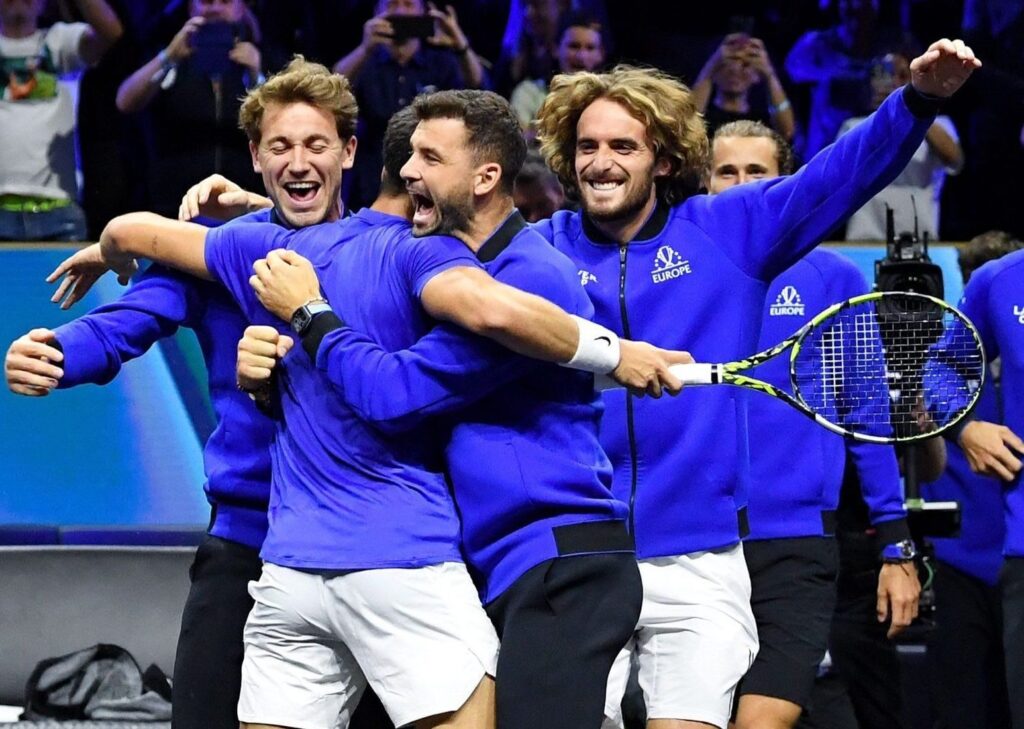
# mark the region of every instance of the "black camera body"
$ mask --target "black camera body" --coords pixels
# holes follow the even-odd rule
[[[916,213],[914,231],[895,234],[892,208],[887,208],[886,231],[886,258],[875,261],[875,289],[879,291],[896,291],[918,293],[941,299],[944,295],[944,281],[942,269],[929,258],[928,251],[928,234],[918,235]],[[951,537],[959,534],[961,517],[959,504],[955,502],[925,502],[920,496],[920,488],[917,480],[915,446],[906,446],[902,450],[904,464],[905,504],[913,536],[919,544],[924,536]],[[913,393],[917,387],[907,373],[889,372],[892,408],[911,408],[914,401]],[[883,343],[886,339],[886,312],[882,309],[879,314]],[[908,315],[904,312],[893,312],[901,315],[892,317],[894,328]],[[918,354],[923,358],[930,342],[926,340],[918,344],[921,350]],[[941,333],[941,322],[936,321],[936,339]],[[902,359],[911,360],[907,352],[901,352]],[[930,315],[926,310],[915,315],[925,317]]]

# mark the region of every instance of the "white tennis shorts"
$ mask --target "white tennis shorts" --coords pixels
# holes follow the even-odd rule
[[[250,583],[249,590],[255,602],[244,629],[245,649],[238,714],[240,721],[309,729],[333,729],[347,726],[367,683],[374,688],[395,725],[400,727],[426,717],[459,709],[486,674],[494,676],[499,642],[463,563],[446,563],[422,568],[361,570],[333,575],[305,572],[265,563],[260,581]]]
[[[616,659],[609,677],[604,727],[623,727],[621,703],[629,676],[632,661],[637,661],[639,682],[643,692],[649,719],[672,719],[704,722],[722,728],[728,725],[736,686],[751,665],[758,649],[756,625],[750,606],[750,580],[740,544],[723,550],[699,552],[681,556],[639,560],[644,592],[643,604],[636,634]]]

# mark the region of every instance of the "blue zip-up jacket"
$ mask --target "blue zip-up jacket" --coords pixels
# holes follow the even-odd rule
[[[851,441],[822,427],[787,404],[770,397],[752,396],[749,400],[749,425],[751,442],[763,445],[751,449],[748,509],[750,532],[748,540],[832,535],[846,458],[852,458],[872,522],[880,534],[880,543],[886,544],[910,537],[903,506],[898,464],[893,447]],[[817,248],[770,282],[764,308],[758,352],[779,343],[828,306],[870,291],[862,274],[850,260],[833,251]],[[791,392],[788,357],[779,356],[754,369],[752,375]]]
[[[248,322],[234,301],[220,286],[156,265],[149,268],[122,297],[56,329],[57,340],[65,356],[59,388],[69,388],[85,383],[104,384],[115,378],[124,363],[143,354],[157,341],[173,335],[180,325],[194,330],[207,366],[210,398],[218,422],[204,447],[205,492],[213,511],[209,534],[259,550],[266,535],[271,466],[270,445],[275,427],[271,419],[254,408],[248,396],[237,390],[235,370],[238,343]],[[270,221],[270,210],[249,214],[227,224]]]
[[[988,360],[1001,359],[1001,391],[1003,407],[1003,423],[1019,436],[1024,437],[1024,251],[1016,251],[984,265],[973,273],[966,287],[959,308],[978,327]],[[1024,491],[1021,487],[1022,479],[1019,473],[1012,482],[1003,484],[1003,493],[1006,535],[1004,554],[1011,557],[1024,557]]]
[[[697,195],[669,208],[660,205],[633,241],[621,246],[609,241],[580,213],[560,212],[537,228],[575,262],[596,309],[595,320],[626,337],[691,352],[698,362],[729,362],[755,353],[768,282],[808,252],[838,223],[876,194],[905,167],[933,120],[935,108],[909,86],[889,97],[870,118],[818,155],[794,175],[740,185],[714,196]],[[638,558],[684,554],[734,545],[740,539],[748,480],[747,393],[735,387],[690,387],[676,398],[640,399],[622,390],[607,391],[600,437],[614,467],[613,491],[631,506]]]
[[[334,393],[334,387],[301,350],[292,349],[277,368],[281,413],[272,449],[273,461],[268,533],[261,554],[265,561],[296,569],[337,570],[416,567],[460,560],[458,517],[440,466],[442,451],[436,433],[426,428],[394,438],[369,426]],[[405,220],[365,209],[348,219],[291,231],[264,224],[237,225],[208,232],[204,253],[209,273],[226,287],[252,323],[270,325],[289,335],[290,329],[263,308],[249,283],[253,262],[277,247],[295,251],[313,262],[324,290],[338,312],[389,350],[406,349],[428,330],[431,322],[418,304],[419,292],[434,275],[454,266],[480,265],[460,240],[439,236],[413,238]]]
[[[936,482],[921,484],[922,496],[930,501],[957,501],[961,507],[961,529],[957,538],[932,538],[935,554],[939,559],[990,585],[997,585],[1003,560],[1002,553],[1006,533],[1003,512],[1002,483],[997,479],[978,475],[973,472],[962,449],[951,440],[947,442],[947,468]],[[973,413],[975,419],[998,423],[1003,422],[999,406],[999,394],[991,374],[983,386],[981,395]]]
[[[388,353],[352,328],[336,329],[305,345],[345,398],[363,418],[389,430],[406,428],[428,417],[459,409],[446,454],[450,478],[462,523],[462,546],[468,562],[480,574],[482,599],[486,603],[496,599],[530,568],[550,558],[574,554],[633,550],[625,526],[626,506],[611,495],[611,467],[598,441],[601,406],[589,374],[517,356],[491,342],[449,325],[441,325],[405,352]],[[570,312],[589,319],[593,310],[571,263],[528,227],[519,212],[514,212],[477,253],[493,278],[545,298]]]

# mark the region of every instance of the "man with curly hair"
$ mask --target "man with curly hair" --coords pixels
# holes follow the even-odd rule
[[[556,77],[537,121],[544,155],[568,192],[581,200],[581,213],[560,212],[538,229],[580,267],[580,277],[596,307],[596,321],[624,335],[692,352],[698,361],[719,362],[741,358],[755,351],[767,283],[814,247],[832,228],[898,175],[922,140],[941,100],[959,88],[979,63],[963,42],[943,39],[912,63],[913,82],[891,96],[865,124],[824,151],[793,176],[749,183],[714,196],[690,195],[709,155],[707,136],[688,89],[676,79],[656,71],[620,67],[607,74],[581,73]],[[749,467],[745,392],[731,388],[690,388],[673,400],[640,400],[624,390],[606,392],[601,438],[614,467],[613,491],[627,503],[644,585],[644,604],[635,637],[611,672],[606,710],[609,725],[621,725],[620,705],[632,650],[638,658],[650,729],[728,725],[736,685],[751,664],[758,645],[750,604],[750,583],[742,552]],[[898,542],[904,534],[891,534],[883,542]]]

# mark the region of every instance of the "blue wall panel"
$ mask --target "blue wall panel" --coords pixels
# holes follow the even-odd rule
[[[201,489],[204,481],[200,443],[159,348],[155,348],[138,360],[128,364],[114,382],[104,387],[87,385],[41,398],[19,397],[4,388],[0,395],[0,523],[99,524],[206,524],[210,512]],[[53,288],[42,280],[72,249],[0,246],[0,302],[4,311],[0,323],[0,343],[5,351],[10,341],[36,326],[54,327],[120,295],[122,289],[111,276],[104,277],[87,298],[68,313],[47,302]]]

